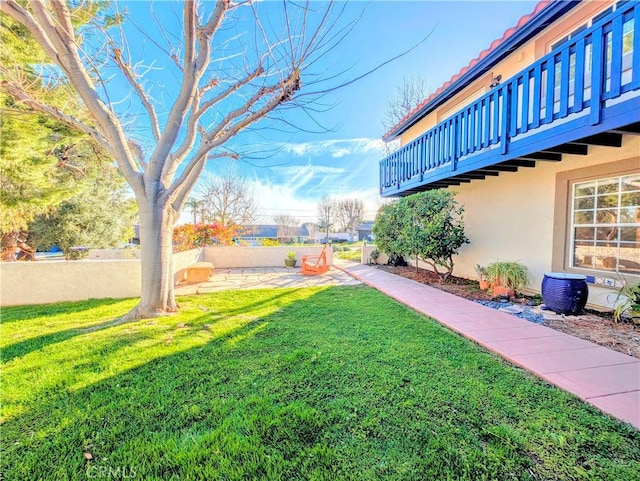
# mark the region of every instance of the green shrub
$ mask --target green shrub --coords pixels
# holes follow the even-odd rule
[[[528,283],[529,277],[529,273],[527,268],[523,263],[515,262],[498,261],[492,263],[487,266],[486,271],[488,279],[494,285],[501,285],[511,289],[517,290],[523,287]]]
[[[386,253],[413,257],[416,261],[416,270],[418,266],[418,260],[425,262],[445,281],[452,272],[454,266],[453,257],[462,245],[469,242],[464,234],[463,207],[458,205],[454,198],[454,193],[443,189],[438,189],[407,196],[394,203],[383,206],[378,212],[373,229],[377,247]]]

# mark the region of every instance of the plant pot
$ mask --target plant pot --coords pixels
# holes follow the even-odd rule
[[[491,285],[490,281],[486,280],[480,280],[479,283],[479,288],[482,290],[488,290],[491,286]]]
[[[515,292],[514,289],[499,285],[495,285],[494,287],[493,285],[493,295],[497,297],[508,297],[510,298],[515,296]]]
[[[541,287],[542,295],[546,308],[559,314],[576,315],[580,313],[586,304],[588,296],[588,286],[586,282],[586,277],[582,275],[555,272],[557,273],[545,273]]]
[[[285,259],[284,262],[285,262],[285,266],[289,268],[293,268],[296,267],[297,260],[295,259]]]

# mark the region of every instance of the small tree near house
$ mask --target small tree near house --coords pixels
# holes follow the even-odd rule
[[[453,256],[458,253],[459,248],[469,241],[464,234],[463,207],[458,205],[452,192],[441,189],[428,191],[402,198],[396,203],[383,206],[379,212],[374,225],[377,246],[387,253],[391,252],[413,257],[416,262],[416,271],[418,268],[418,260],[427,263],[445,282],[452,272],[454,267]]]

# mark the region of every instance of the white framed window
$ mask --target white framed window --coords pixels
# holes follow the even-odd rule
[[[640,274],[640,174],[635,174],[574,183],[572,186],[570,266],[574,268],[614,272],[622,274]]]

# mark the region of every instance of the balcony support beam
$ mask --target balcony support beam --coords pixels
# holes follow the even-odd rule
[[[535,161],[531,160],[523,159],[515,159],[508,162],[507,165],[510,165],[520,167],[534,168],[535,166]]]
[[[498,170],[494,169],[479,169],[472,172],[473,173],[479,173],[485,176],[499,176],[500,172]]]
[[[631,135],[640,135],[640,122],[637,122],[632,124],[614,129],[613,129],[609,132],[615,133]]]
[[[519,158],[523,159],[541,161],[562,161],[562,154],[550,152],[541,151],[537,152],[520,156]]]
[[[541,152],[562,154],[587,155],[588,153],[588,145],[582,144],[572,143],[568,143],[546,149]]]
[[[604,132],[599,134],[593,135],[576,141],[576,143],[591,145],[595,145],[613,147],[622,147],[622,134],[609,132]]]

